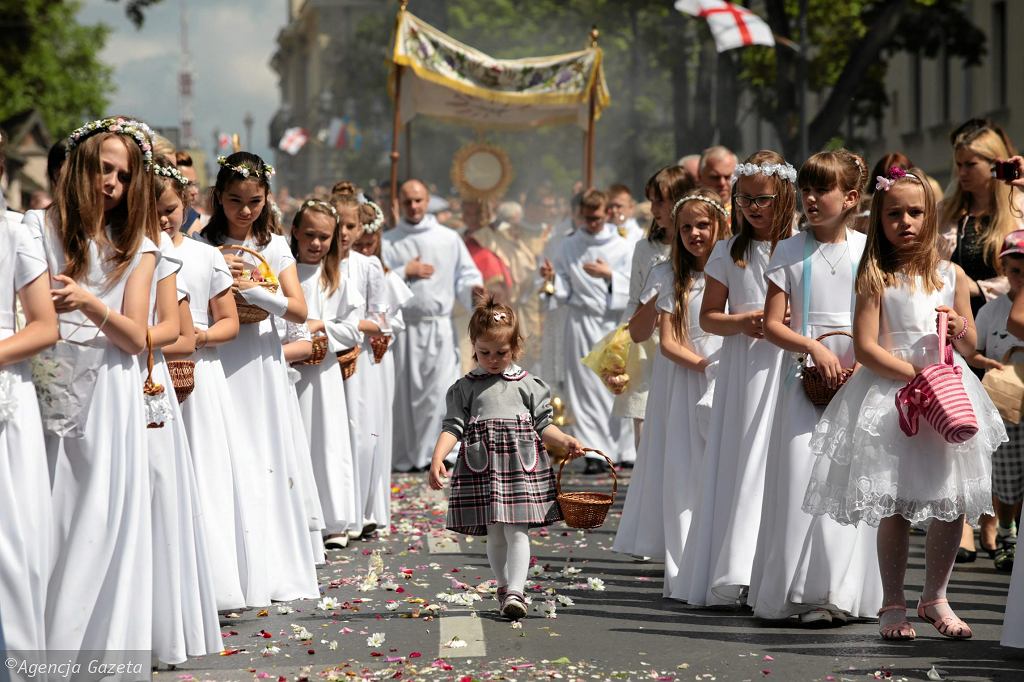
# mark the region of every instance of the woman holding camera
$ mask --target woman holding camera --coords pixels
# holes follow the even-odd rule
[[[939,248],[941,257],[961,266],[969,278],[972,311],[976,313],[985,302],[1008,292],[1008,284],[1000,269],[998,255],[1005,236],[1024,225],[1011,188],[993,176],[993,163],[1007,159],[1013,152],[1005,135],[996,126],[983,125],[965,129],[954,138],[955,184],[939,208],[940,219]]]

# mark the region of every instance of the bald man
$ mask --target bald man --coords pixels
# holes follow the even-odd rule
[[[737,166],[737,156],[725,146],[717,145],[704,150],[700,158],[698,177],[698,184],[717,193],[727,210],[731,205],[731,192],[732,188],[731,177]]]
[[[430,196],[427,187],[418,180],[409,180],[401,186],[399,199],[402,217],[395,228],[384,233],[382,255],[385,265],[402,276],[415,296],[403,307],[406,329],[394,341],[395,381],[393,452],[393,467],[399,471],[424,470],[428,468],[444,414],[446,391],[459,377],[459,357],[452,324],[452,309],[455,298],[472,311],[474,296],[483,293],[483,279],[460,236],[453,230],[442,225],[427,210]]]

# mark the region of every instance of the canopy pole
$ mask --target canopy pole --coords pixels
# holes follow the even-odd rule
[[[398,209],[397,205],[398,189],[397,185],[398,179],[398,166],[400,157],[399,146],[399,141],[401,121],[400,112],[401,89],[404,66],[395,64],[395,97],[393,117],[392,146],[390,156],[391,163],[390,174],[390,204],[387,214],[393,227],[398,221]],[[395,42],[399,41],[399,28],[403,15],[407,8],[408,0],[402,0],[396,18]]]
[[[589,92],[588,123],[585,141],[584,160],[585,189],[591,188],[593,180],[594,154],[595,128],[596,98],[596,90],[598,85],[596,72]],[[599,32],[595,24],[590,31],[590,47],[593,49],[597,48]]]

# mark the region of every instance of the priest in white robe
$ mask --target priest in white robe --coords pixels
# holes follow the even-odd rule
[[[566,401],[575,421],[571,431],[585,446],[601,450],[616,463],[630,463],[636,459],[631,426],[628,420],[612,416],[613,395],[594,372],[582,364],[581,360],[603,337],[616,328],[627,305],[633,245],[621,236],[614,225],[605,222],[607,198],[603,192],[591,189],[583,197],[582,212],[584,227],[565,238],[551,262],[554,271],[555,299],[566,311],[564,334],[564,352],[566,372]],[[588,460],[588,472],[596,468]]]
[[[400,471],[428,468],[445,410],[445,398],[448,388],[460,377],[458,349],[455,334],[464,334],[466,330],[453,330],[452,307],[456,298],[471,311],[475,295],[483,294],[483,280],[460,236],[453,230],[440,224],[433,215],[427,213],[429,193],[425,185],[417,180],[409,180],[401,186],[400,201],[403,215],[397,226],[383,235],[382,256],[386,266],[401,275],[414,294],[402,309],[407,329],[394,340],[395,377],[396,381],[393,415],[393,467]]]

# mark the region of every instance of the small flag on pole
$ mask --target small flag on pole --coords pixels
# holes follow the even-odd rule
[[[299,152],[309,139],[309,135],[307,131],[299,126],[286,129],[278,145],[279,149],[293,156]]]
[[[220,133],[218,136],[218,152],[227,151],[231,148],[231,136],[226,133]]]
[[[707,20],[718,52],[724,52],[732,49],[754,45],[775,46],[775,40],[770,26],[760,17],[748,9],[724,0],[676,0],[674,8],[683,13]]]

